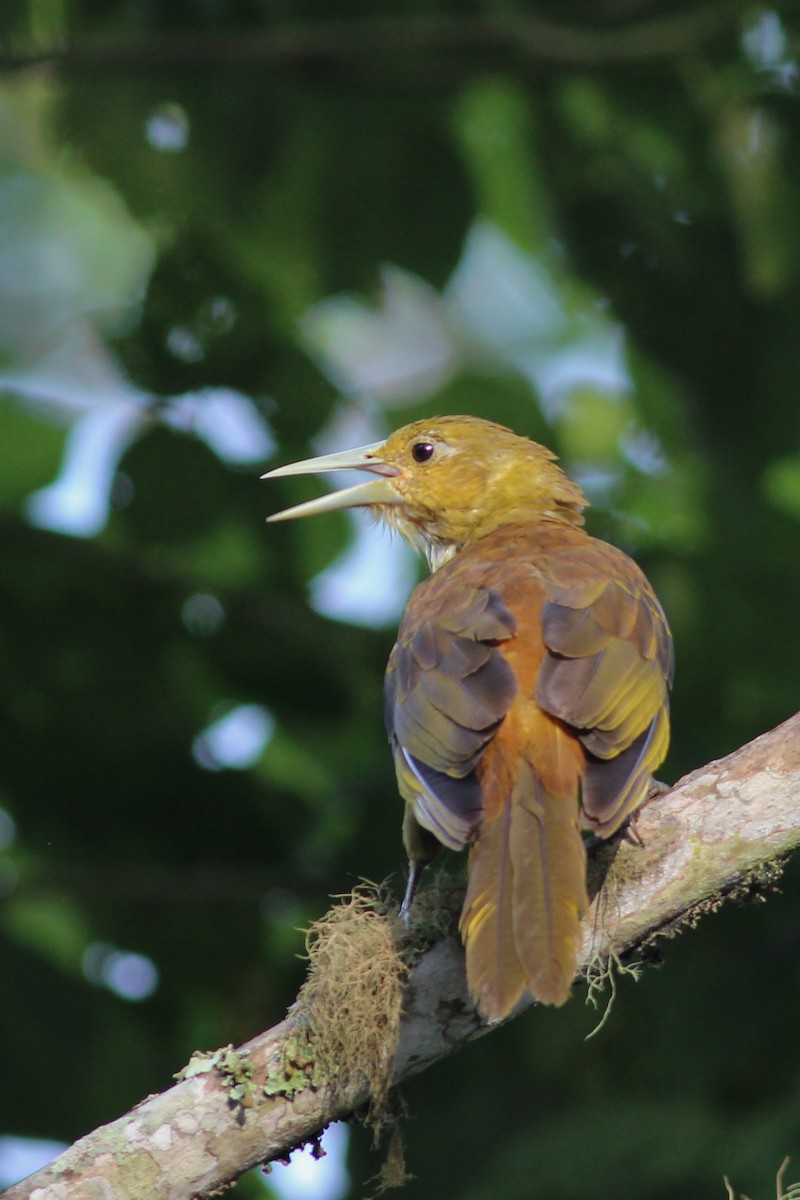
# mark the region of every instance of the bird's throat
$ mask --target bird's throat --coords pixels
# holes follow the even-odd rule
[[[431,573],[435,573],[438,569],[453,558],[459,549],[455,544],[444,544],[431,541],[423,537],[419,543],[428,564]]]

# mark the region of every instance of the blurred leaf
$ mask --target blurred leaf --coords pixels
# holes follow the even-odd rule
[[[762,478],[762,485],[765,496],[775,507],[795,517],[800,518],[800,456],[787,456],[773,462],[765,471]]]
[[[89,942],[89,932],[87,923],[77,907],[64,895],[29,899],[17,898],[5,903],[3,911],[3,923],[7,931],[24,944],[33,949],[55,965],[75,973],[79,971],[83,954]]]
[[[172,569],[184,571],[200,585],[213,589],[220,586],[237,587],[255,582],[259,575],[262,564],[264,546],[257,529],[241,522],[229,519],[224,524],[222,520],[203,537],[191,544],[184,542],[170,552],[169,558]]]
[[[310,807],[314,807],[319,796],[330,791],[334,783],[334,778],[315,754],[311,745],[301,745],[278,729],[258,765],[258,772],[268,784],[297,794]]]
[[[626,513],[621,528],[628,531],[635,545],[642,547],[655,546],[668,546],[685,553],[695,553],[707,547],[711,532],[706,510],[704,481],[698,460],[690,455],[675,463],[662,473],[654,476],[630,472],[627,478]]]
[[[59,472],[65,439],[64,428],[36,418],[22,406],[9,399],[0,399],[0,442],[3,447],[3,469],[0,478],[0,504],[18,504],[34,490],[51,482]]]
[[[133,483],[133,494],[130,505],[117,515],[116,523],[140,542],[165,545],[200,538],[222,519],[234,489],[230,478],[212,454],[198,441],[189,436],[173,433],[163,428],[154,427],[127,451],[120,464]]]
[[[508,78],[498,75],[474,81],[460,96],[454,109],[454,128],[468,165],[472,173],[480,210],[523,249],[532,253],[542,253],[552,240],[552,223],[544,185],[531,145],[535,132],[532,114],[524,92]]]
[[[609,395],[587,386],[572,389],[564,405],[563,413],[558,420],[558,430],[564,455],[572,461],[583,464],[618,461],[620,438],[633,417],[631,405],[616,395]]]

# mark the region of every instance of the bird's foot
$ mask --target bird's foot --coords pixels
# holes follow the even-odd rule
[[[643,807],[657,798],[667,793],[672,790],[672,785],[665,784],[665,782],[652,779],[647,795],[642,806]]]
[[[645,843],[638,831],[636,825],[638,814],[638,810],[630,819],[624,827],[622,831],[622,840],[627,842],[640,849],[644,849]]]
[[[671,790],[671,786],[663,782],[652,779],[648,792],[643,802],[633,814],[623,831],[623,839],[633,844],[638,848],[644,848],[645,844],[638,830],[637,824],[640,815],[644,808],[658,798]]]
[[[412,860],[409,864],[409,872],[404,896],[399,913],[400,922],[407,930],[411,923],[413,902],[425,865]]]

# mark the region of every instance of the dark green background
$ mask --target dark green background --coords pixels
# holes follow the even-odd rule
[[[0,857],[0,1132],[71,1140],[165,1086],[194,1050],[242,1040],[280,1019],[303,977],[298,932],[359,877],[401,876],[400,808],[380,716],[382,673],[393,631],[342,624],[310,609],[308,582],[343,550],[354,526],[341,516],[266,528],[266,513],[315,492],[309,481],[259,484],[263,462],[227,466],[199,439],[170,427],[176,395],[213,386],[250,396],[277,442],[271,465],[334,447],[313,440],[338,416],[365,411],[376,435],[423,413],[473,411],[547,442],[592,489],[591,529],[632,551],[651,576],[672,621],[678,659],[668,780],[738,746],[800,708],[800,226],[800,112],[797,89],[798,8],[611,0],[588,3],[313,3],[175,0],[16,0],[3,6],[4,74],[0,84],[0,354],[0,802],[16,823],[16,839]],[[406,1087],[409,1197],[673,1200],[724,1200],[723,1172],[754,1199],[774,1195],[774,1174],[787,1153],[800,1171],[800,876],[795,862],[768,904],[726,909],[666,948],[664,967],[624,983],[603,1033],[584,1042],[597,1017],[577,998],[565,1010],[533,1012]],[[300,333],[308,307],[345,292],[379,309],[381,267],[396,266],[442,293],[477,222],[489,222],[548,276],[569,318],[546,346],[531,329],[524,349],[551,353],[597,313],[625,327],[626,388],[569,387],[555,413],[520,374],[467,339],[448,380],[394,407],[337,390]],[[62,405],[22,398],[13,373],[34,368],[65,323],[95,334],[151,416],[121,459],[109,523],[88,540],[36,528],[24,518],[26,498],[57,475],[67,429]],[[192,741],[226,705],[264,704],[276,718],[275,738],[252,769],[207,772],[191,758]],[[95,943],[149,955],[161,975],[153,997],[135,1004],[86,979],[84,954]],[[165,111],[189,122],[186,149],[160,153],[143,136],[148,118]],[[187,629],[181,607],[198,592],[217,596],[225,618],[214,633]],[[63,299],[53,238],[87,264],[85,286]],[[381,1162],[360,1130],[350,1143],[354,1198]],[[631,431],[655,440],[667,465],[653,475],[623,453]],[[172,329],[189,330],[201,348],[193,362],[168,348]],[[217,297],[233,304],[233,322],[213,318]]]

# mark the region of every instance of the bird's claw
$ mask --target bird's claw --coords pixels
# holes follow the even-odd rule
[[[413,902],[425,865],[411,860],[409,864],[409,872],[404,896],[399,911],[399,919],[404,928],[408,929],[411,923]]]

